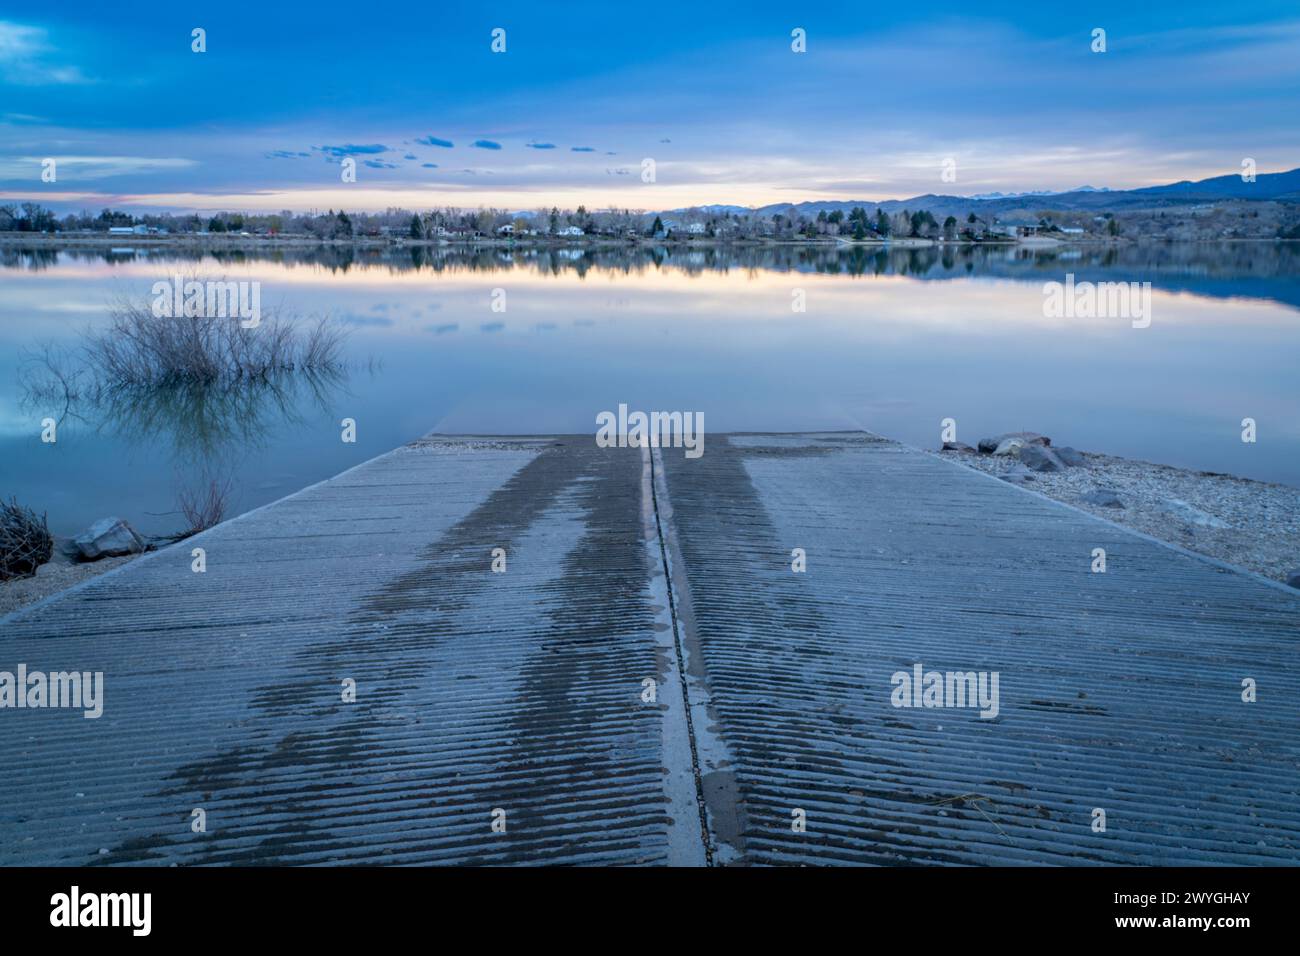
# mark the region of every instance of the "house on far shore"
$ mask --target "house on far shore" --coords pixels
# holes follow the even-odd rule
[[[515,229],[514,224],[506,224],[497,228],[496,232],[500,235],[509,236],[513,236]]]
[[[1037,234],[1039,229],[1038,223],[1028,220],[1009,220],[995,222],[991,229],[993,233],[1015,238],[1031,237]]]
[[[122,226],[110,227],[108,231],[110,235],[148,235],[152,230],[147,226],[142,224],[133,226]]]
[[[1083,235],[1085,231],[1082,227],[1062,227],[1060,231],[1067,235]]]
[[[570,225],[560,229],[557,231],[557,235],[568,237],[577,237],[584,236],[585,234],[583,229],[577,226]]]
[[[704,223],[694,222],[687,227],[687,232],[691,235],[699,236],[706,234],[706,227]]]

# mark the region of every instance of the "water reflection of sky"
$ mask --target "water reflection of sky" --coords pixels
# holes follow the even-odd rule
[[[1295,372],[1300,354],[1300,312],[1274,298],[1241,298],[1242,283],[1291,281],[1244,267],[1217,278],[1200,269],[1155,280],[1152,327],[1134,330],[1126,319],[1044,319],[1042,282],[1072,267],[1068,260],[1019,276],[977,259],[968,271],[957,262],[941,281],[921,281],[894,269],[857,276],[810,270],[639,268],[547,271],[533,266],[444,270],[249,261],[200,266],[202,273],[262,282],[262,303],[304,314],[328,312],[350,327],[347,380],[279,407],[275,395],[255,398],[261,413],[253,431],[195,453],[184,426],[167,435],[167,422],[187,420],[172,410],[143,407],[84,423],[68,421],[54,446],[39,443],[41,410],[22,406],[18,379],[19,351],[45,339],[75,345],[78,331],[104,320],[106,302],[119,293],[146,295],[153,282],[195,265],[135,260],[111,264],[89,257],[59,261],[44,270],[0,270],[0,442],[4,463],[0,492],[49,513],[54,530],[67,533],[116,512],[150,531],[170,530],[178,487],[216,475],[233,480],[236,512],[268,502],[431,430],[490,433],[594,432],[595,413],[625,403],[634,408],[700,411],[708,431],[867,428],[917,445],[934,446],[943,417],[956,418],[960,439],[972,442],[989,433],[1028,428],[1081,448],[1300,485],[1300,411]],[[1135,278],[1133,264],[1084,263],[1078,271]],[[1259,422],[1258,444],[1241,443],[1239,422],[1248,415]],[[359,423],[356,445],[341,443],[338,422],[348,416]],[[793,289],[805,290],[807,312],[791,311]],[[491,311],[495,289],[505,289],[506,312]]]

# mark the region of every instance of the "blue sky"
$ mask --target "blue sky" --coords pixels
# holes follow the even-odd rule
[[[920,4],[432,3],[317,3],[293,11],[271,3],[225,3],[194,11],[169,3],[27,5],[0,12],[0,191],[8,198],[40,198],[60,208],[383,208],[390,205],[612,205],[649,209],[708,202],[750,204],[824,198],[894,199],[932,191],[961,194],[1097,185],[1121,188],[1235,172],[1248,156],[1265,172],[1300,167],[1300,6],[1293,2],[1029,4],[936,2]],[[358,164],[357,183],[341,183],[339,159],[351,155]],[[58,160],[57,183],[41,183],[41,160]],[[192,28],[207,30],[207,53],[190,52]],[[791,29],[807,32],[807,53],[791,52]],[[1091,52],[1092,30],[1106,29],[1107,52]],[[493,54],[491,30],[506,30],[506,53]],[[640,180],[645,158],[655,160],[656,182]],[[955,162],[956,182],[940,179],[948,158]]]

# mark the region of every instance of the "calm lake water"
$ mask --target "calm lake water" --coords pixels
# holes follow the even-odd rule
[[[0,250],[0,493],[48,514],[52,531],[68,535],[111,513],[152,534],[178,530],[177,495],[214,478],[232,484],[231,515],[267,503],[426,433],[593,433],[597,413],[619,407],[703,412],[706,431],[864,428],[920,446],[937,447],[942,418],[954,418],[962,442],[1009,430],[1032,429],[1079,448],[1300,486],[1300,245],[1279,243],[1074,249],[766,250],[551,251],[312,250],[191,256],[174,250]],[[260,281],[262,304],[305,317],[327,313],[348,327],[348,370],[332,380],[291,382],[275,392],[207,396],[200,406],[163,395],[66,415],[54,444],[41,443],[41,420],[65,411],[27,395],[23,365],[43,342],[76,349],[87,329],[106,323],[110,301],[122,294],[148,300],[152,284],[178,273]],[[1152,323],[1137,330],[1127,318],[1045,318],[1043,283],[1045,281],[1151,281]],[[1240,422],[1247,416],[1258,422],[1258,442],[1242,443]],[[342,418],[356,419],[357,443],[340,441]],[[505,290],[505,312],[491,310],[496,289]],[[806,296],[806,312],[792,310],[794,289]]]

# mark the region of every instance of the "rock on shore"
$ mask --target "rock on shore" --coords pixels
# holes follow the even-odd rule
[[[94,561],[104,557],[121,556],[143,552],[147,547],[145,540],[125,521],[116,517],[107,517],[97,521],[84,532],[72,539],[71,544],[79,558],[84,561]]]

